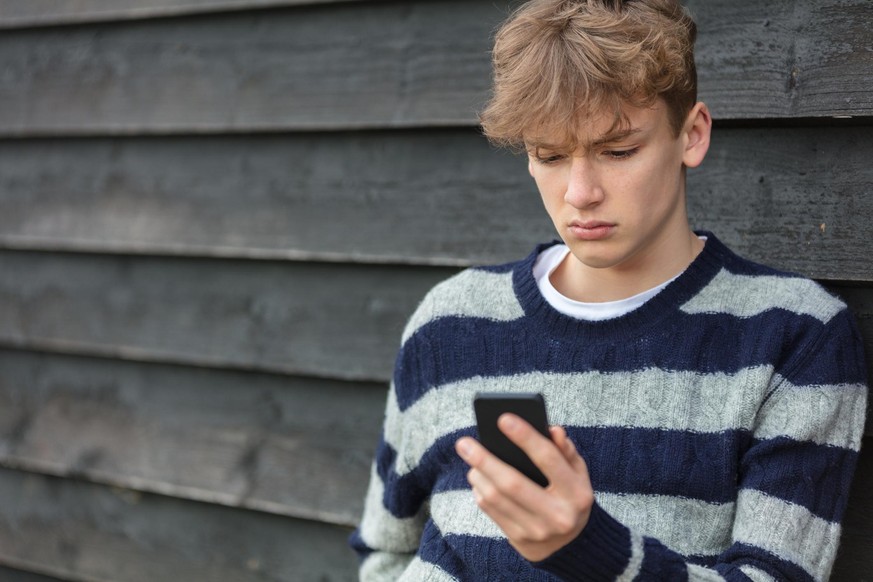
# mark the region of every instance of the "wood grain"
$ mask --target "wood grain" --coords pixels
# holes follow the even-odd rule
[[[348,529],[254,512],[213,506],[127,490],[0,469],[0,497],[6,501],[0,505],[0,563],[22,570],[31,569],[63,579],[94,582],[153,582],[157,580],[207,580],[211,582],[256,582],[309,580],[350,581],[355,579],[356,559],[346,545]]]
[[[492,31],[508,12],[507,4],[483,0],[420,1],[414,2],[356,2],[167,19],[7,31],[0,40],[0,136],[249,132],[461,125],[474,126],[490,84],[489,50]],[[700,19],[699,67],[701,97],[710,104],[717,120],[871,116],[873,97],[868,89],[873,79],[873,53],[867,24],[873,17],[873,6],[867,0],[781,1],[758,4],[725,0],[690,3]]]
[[[7,582],[62,582],[60,578],[51,577],[31,572],[0,566],[0,580]]]
[[[349,526],[359,519],[372,459],[381,430],[387,386],[138,363],[0,350],[0,465],[51,475],[81,479],[182,498]]]
[[[487,50],[490,25],[500,18],[501,10],[488,1],[454,0],[442,2],[362,2],[160,20],[9,31],[0,40],[0,135],[41,135],[275,131],[400,126],[470,124],[489,83]]]
[[[494,150],[473,129],[264,136],[0,141],[0,247],[22,249],[429,265],[464,265],[504,262],[525,256],[536,244],[556,237],[522,158]],[[702,167],[689,173],[689,210],[694,226],[713,231],[740,254],[771,265],[819,279],[873,281],[873,226],[867,217],[873,216],[873,148],[867,127],[774,127],[760,129],[716,128],[711,149]]]
[[[174,17],[196,14],[226,11],[236,11],[354,1],[362,0],[78,0],[74,2],[59,2],[55,0],[0,0],[0,29],[8,29],[43,26],[71,25],[107,21],[121,21],[154,18]]]
[[[345,265],[182,259],[3,252],[0,261],[0,345],[113,358],[297,374],[339,379],[387,381],[405,321],[429,288],[456,271],[447,269],[409,269]]]

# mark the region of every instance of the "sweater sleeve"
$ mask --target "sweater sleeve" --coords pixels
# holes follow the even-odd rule
[[[392,383],[387,402],[384,427],[373,464],[361,523],[349,539],[350,544],[360,558],[360,581],[396,581],[411,563],[419,546],[424,524],[427,518],[426,495],[418,489],[410,476],[399,476],[397,469],[397,455],[396,444],[402,437],[402,428],[398,424],[399,412],[394,384]]]
[[[536,566],[565,580],[641,580],[816,581],[828,579],[836,555],[843,516],[863,434],[867,392],[862,342],[850,314],[845,310],[832,319],[806,349],[791,355],[782,368],[776,370],[752,429],[751,442],[740,460],[731,544],[708,568],[691,563],[659,541],[631,530],[595,504],[588,524],[578,538]]]

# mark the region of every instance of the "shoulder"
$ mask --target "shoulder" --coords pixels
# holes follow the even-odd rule
[[[525,312],[517,293],[517,282],[520,277],[532,277],[533,266],[539,253],[557,242],[553,242],[539,245],[524,259],[497,265],[472,267],[465,270],[436,285],[425,296],[407,323],[402,339],[403,343],[418,331],[429,324],[445,318],[478,318],[496,321],[512,321],[523,317]]]
[[[684,312],[693,314],[708,313],[720,313],[741,317],[752,317],[777,310],[785,313],[812,317],[825,324],[846,309],[846,304],[815,281],[800,275],[775,269],[740,257],[725,248],[724,265],[708,284],[681,307]]]
[[[515,269],[520,262],[498,267],[483,267],[469,268],[434,286],[425,296],[408,322],[403,334],[403,343],[419,329],[430,323],[446,317],[471,317],[505,321],[517,319],[525,314],[514,292],[513,277]]]

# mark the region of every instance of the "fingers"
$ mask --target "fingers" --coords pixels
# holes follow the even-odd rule
[[[473,469],[487,477],[489,483],[500,484],[494,488],[513,496],[536,496],[542,493],[542,488],[535,484],[513,467],[502,461],[483,447],[480,443],[469,437],[463,437],[456,442],[456,451]]]
[[[573,473],[584,467],[587,476],[587,468],[562,428],[556,427],[558,431],[550,430],[553,437],[557,436],[558,440],[551,440],[545,437],[537,431],[529,424],[517,416],[509,413],[501,415],[498,421],[498,427],[513,442],[522,449],[534,463],[544,474],[552,484],[567,483],[573,480]],[[582,462],[581,466],[577,460]]]
[[[553,441],[562,453],[575,472],[579,473],[583,473],[588,476],[587,464],[576,449],[574,444],[569,438],[564,428],[559,426],[550,427],[550,432]]]
[[[472,489],[476,503],[510,538],[520,536],[529,528],[529,524],[538,520],[538,516],[527,507],[519,504],[513,496],[505,494],[502,488],[488,478],[483,472],[473,468],[468,473],[467,477]],[[519,481],[523,478],[519,475]]]

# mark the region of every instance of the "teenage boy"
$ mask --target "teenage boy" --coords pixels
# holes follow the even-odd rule
[[[542,244],[525,260],[497,267],[470,269],[435,287],[416,310],[403,335],[363,519],[351,542],[362,556],[362,580],[822,580],[828,577],[837,549],[843,512],[862,437],[867,392],[861,342],[846,305],[809,280],[763,267],[736,256],[711,234],[691,231],[685,210],[685,170],[701,165],[710,143],[711,115],[697,100],[693,50],[695,24],[675,0],[536,0],[521,7],[498,32],[494,49],[495,93],[481,120],[487,136],[498,144],[525,147],[531,174],[563,243]],[[539,466],[550,482],[544,489],[493,456],[474,439],[473,395],[478,391],[543,392],[553,427],[547,440],[514,415],[502,415],[499,426]]]

